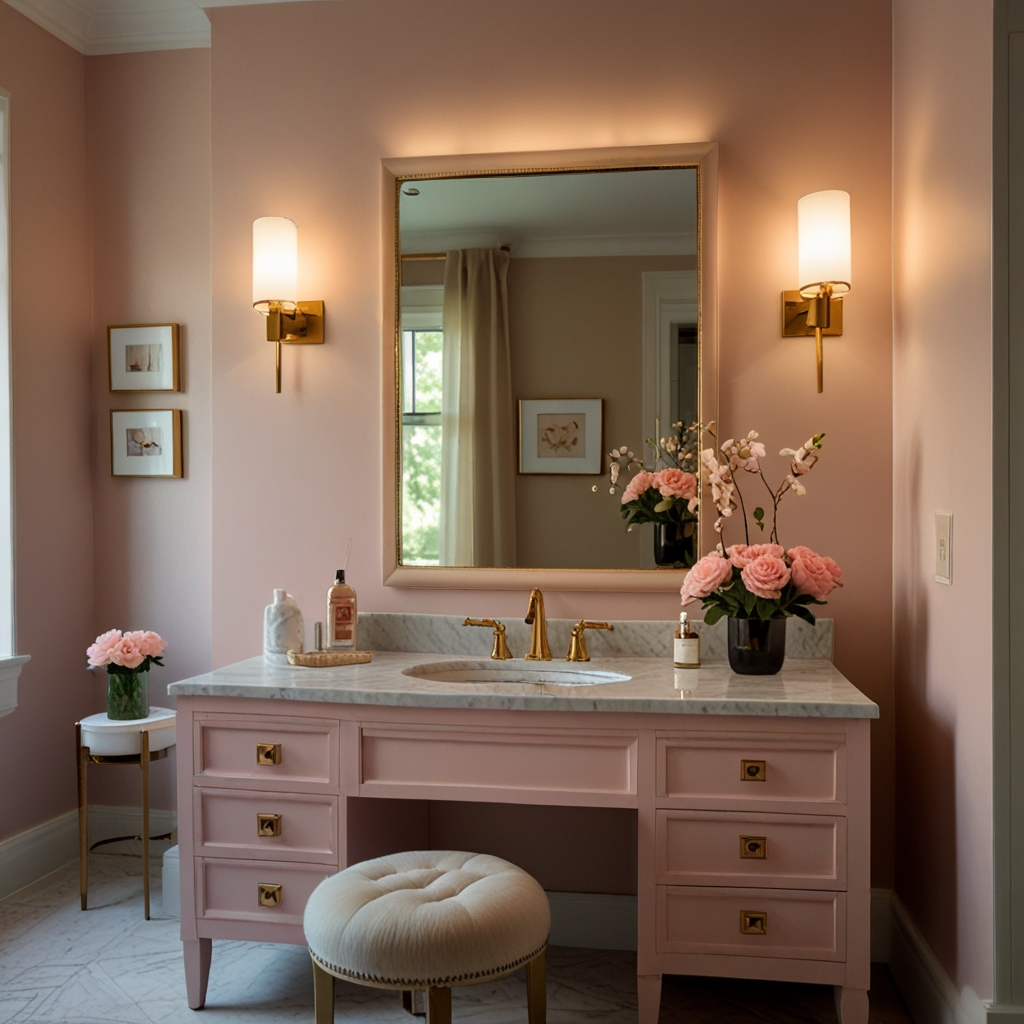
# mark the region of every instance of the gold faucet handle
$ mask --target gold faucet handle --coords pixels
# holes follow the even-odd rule
[[[569,649],[565,660],[572,662],[583,662],[591,660],[585,641],[585,629],[600,629],[613,630],[613,625],[607,622],[598,622],[587,620],[581,620],[572,627]]]
[[[493,619],[473,619],[468,617],[463,622],[463,626],[472,626],[489,627],[494,630],[494,636],[492,650],[490,657],[494,660],[510,660],[513,656],[508,647],[506,637],[507,630],[505,625]]]

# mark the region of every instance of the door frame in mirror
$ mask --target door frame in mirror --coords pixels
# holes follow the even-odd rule
[[[482,590],[521,590],[536,586],[553,591],[666,592],[679,589],[686,570],[650,569],[577,569],[405,566],[400,564],[400,414],[396,398],[400,369],[399,291],[400,251],[398,228],[398,188],[409,179],[508,173],[662,167],[696,167],[698,175],[698,256],[700,355],[700,420],[705,423],[718,418],[717,216],[718,143],[695,143],[637,147],[394,158],[382,159],[382,329],[383,543],[382,562],[384,586],[398,587]],[[702,552],[714,546],[714,530],[700,518],[699,547]]]

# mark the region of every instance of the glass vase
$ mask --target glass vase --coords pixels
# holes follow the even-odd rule
[[[765,621],[757,619],[744,619],[728,617],[728,656],[730,665],[734,673],[748,675],[767,675],[779,673],[785,658],[786,618],[780,617]]]
[[[696,521],[691,520],[683,523],[654,523],[654,563],[660,567],[690,568],[694,564],[696,544]]]
[[[148,695],[149,671],[136,669],[108,673],[108,718],[116,720],[134,720],[148,717],[150,712]]]

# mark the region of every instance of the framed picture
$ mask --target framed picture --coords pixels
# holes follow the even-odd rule
[[[179,356],[179,324],[138,324],[108,326],[108,352],[109,384],[111,392],[156,391],[180,391]]]
[[[111,434],[112,476],[179,478],[183,476],[182,463],[182,411],[178,409],[158,409],[154,410],[111,410]]]
[[[602,470],[602,399],[553,399],[549,400],[519,400],[520,439],[519,472],[525,474],[600,474]]]

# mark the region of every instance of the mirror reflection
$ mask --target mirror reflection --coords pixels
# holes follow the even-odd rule
[[[696,552],[696,513],[690,481],[677,474],[659,488],[629,483],[644,463],[649,470],[683,469],[693,461],[694,436],[686,429],[699,418],[698,193],[696,167],[674,167],[399,180],[400,294],[399,298],[400,560],[401,565],[604,569],[677,568],[691,564]]]

